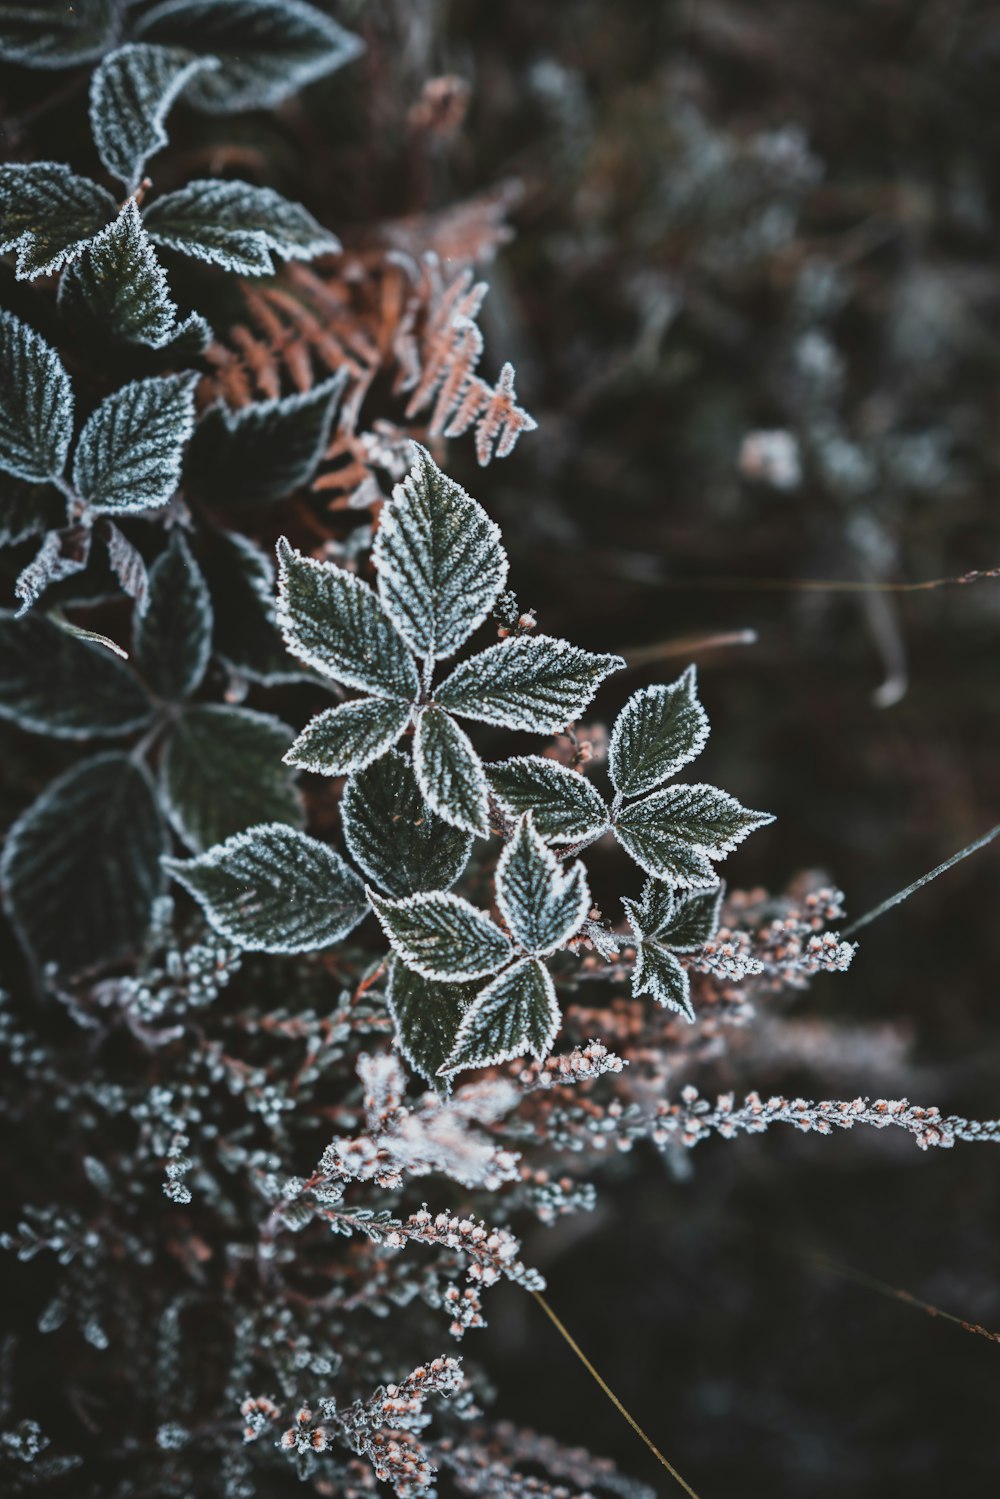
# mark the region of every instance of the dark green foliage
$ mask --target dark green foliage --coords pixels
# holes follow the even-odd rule
[[[73,398],[68,376],[55,351],[34,331],[8,312],[0,312],[0,359],[3,363],[4,377],[0,390],[0,468],[27,481],[43,481],[61,476],[72,434]]]
[[[372,881],[391,896],[402,897],[426,890],[450,888],[465,869],[471,849],[471,836],[439,819],[423,799],[409,758],[393,750],[365,768],[355,771],[345,789],[342,805],[344,835],[351,857]]]
[[[106,650],[74,638],[51,621],[35,614],[20,618],[0,610],[0,715],[30,730],[55,737],[86,741],[92,738],[121,737],[143,726],[151,717],[154,706],[131,670]]]
[[[167,701],[180,701],[198,689],[206,670],[212,645],[213,613],[207,585],[181,532],[173,530],[167,547],[151,570],[149,605],[144,615],[137,622],[135,636],[136,661],[153,691]]]

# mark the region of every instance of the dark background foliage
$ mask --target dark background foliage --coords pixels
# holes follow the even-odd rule
[[[514,241],[492,267],[484,321],[490,355],[516,363],[521,397],[540,423],[510,460],[479,475],[459,442],[448,465],[502,522],[522,605],[537,605],[545,627],[595,649],[649,652],[618,688],[622,696],[683,662],[667,652],[680,637],[755,630],[756,644],[696,651],[714,733],[699,772],[779,818],[726,865],[732,884],[780,889],[802,868],[823,868],[859,914],[985,830],[997,819],[997,582],[902,594],[802,590],[803,578],[895,582],[942,578],[1000,564],[996,503],[998,335],[997,8],[951,0],[756,0],[569,0],[469,6],[387,1],[338,9],[370,42],[363,64],[269,116],[225,121],[226,138],[275,162],[276,184],[350,241],[352,225],[431,210],[508,177],[524,182]],[[1000,1454],[995,1408],[1000,1348],[816,1266],[815,1251],[989,1327],[1000,1327],[996,1165],[990,1150],[918,1154],[907,1139],[789,1137],[776,1130],[763,1139],[704,1145],[686,1182],[671,1181],[653,1156],[604,1177],[598,1212],[529,1236],[524,1255],[546,1272],[552,1301],[620,1397],[703,1496],[992,1493]],[[871,928],[849,975],[820,979],[800,1003],[804,1018],[894,1026],[913,1043],[911,1062],[895,1064],[873,1030],[851,1059],[819,1047],[809,1070],[737,1058],[719,1067],[719,1087],[774,1086],[811,1095],[901,1094],[976,1118],[998,1110],[996,850],[981,854]],[[501,1288],[477,1349],[503,1393],[501,1413],[609,1455],[659,1486],[664,1476],[522,1292]],[[404,120],[427,78],[451,72],[472,86],[465,127],[430,154],[412,151]],[[740,475],[741,443],[755,429],[786,429],[801,445],[803,481],[787,492]],[[62,748],[12,735],[3,811],[13,813],[68,756]],[[26,114],[35,77],[19,74],[7,92],[7,117]],[[885,708],[872,695],[906,664],[907,692]],[[178,173],[190,172],[181,125],[174,140]]]

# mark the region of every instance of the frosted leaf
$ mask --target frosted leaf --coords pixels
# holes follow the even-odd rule
[[[344,776],[362,768],[383,755],[397,740],[409,722],[411,711],[410,704],[380,699],[360,699],[323,711],[308,723],[284,756],[285,764],[328,776]]]
[[[100,532],[106,546],[108,563],[124,592],[135,601],[137,612],[142,615],[148,606],[149,594],[149,579],[146,565],[141,553],[117,526],[106,517],[100,522]]]
[[[148,928],[152,906],[162,887],[160,859],[164,846],[164,830],[147,772],[127,755],[113,752],[86,759],[55,780],[19,818],[8,833],[0,866],[5,906],[20,937],[37,962],[52,963],[67,977],[97,965],[130,956],[140,947]]]
[[[304,820],[302,800],[287,769],[280,759],[295,731],[274,716],[248,709],[211,704],[188,707],[179,717],[167,741],[160,769],[160,791],[165,811],[176,832],[195,853],[245,829],[260,818],[300,828]]]
[[[191,860],[164,859],[164,867],[198,902],[212,926],[228,940],[243,949],[273,953],[296,953],[324,948],[343,939],[363,918],[367,911],[362,883],[341,857],[327,845],[279,822],[251,827]]]
[[[188,88],[187,98],[197,107],[213,114],[272,107],[312,82],[353,61],[364,49],[364,42],[305,0],[165,0],[139,18],[133,30],[147,41],[178,46],[216,55],[222,64],[218,71],[198,76]]]
[[[692,1022],[695,1018],[690,995],[690,982],[688,973],[673,954],[655,942],[643,941],[638,944],[632,976],[632,992],[635,998],[647,993],[658,1003],[679,1013]]]
[[[469,834],[447,824],[432,811],[421,794],[411,762],[398,751],[392,751],[350,777],[340,806],[345,840],[351,856],[369,878],[395,898],[451,886],[467,866],[472,840]]]
[[[669,885],[651,880],[646,882],[640,903],[622,899],[636,937],[657,939],[675,951],[692,952],[699,950],[714,937],[719,925],[721,907],[725,887],[720,883],[710,890],[676,894]]]
[[[18,280],[52,274],[74,259],[118,211],[114,198],[103,188],[87,178],[73,174],[65,164],[51,161],[0,166],[0,252],[16,251],[16,276]]]
[[[443,818],[454,826],[482,837],[489,836],[488,786],[482,764],[468,737],[449,715],[437,708],[429,708],[419,713],[413,745],[414,766],[421,790],[429,805]]]
[[[408,966],[426,978],[456,981],[480,978],[496,971],[512,957],[510,942],[489,917],[461,897],[442,892],[424,892],[399,900],[389,900],[368,887],[367,895],[392,949]]]
[[[405,966],[399,958],[393,958],[386,990],[386,1004],[395,1024],[397,1045],[404,1058],[417,1073],[438,1089],[446,1088],[449,1083],[438,1074],[453,1051],[457,1033],[463,1017],[478,989],[478,983],[449,983],[427,979]]]
[[[149,721],[154,707],[132,671],[103,648],[78,640],[47,619],[34,614],[19,619],[7,611],[0,611],[0,715],[25,729],[62,739],[81,740],[115,737],[135,731]]]
[[[620,713],[613,728],[609,749],[609,770],[615,790],[626,796],[642,794],[673,775],[702,751],[709,735],[708,718],[697,697],[696,669],[692,665],[671,686],[649,686],[633,694]]]
[[[61,476],[72,435],[74,403],[69,378],[55,351],[43,338],[10,312],[0,310],[0,361],[5,375],[0,385],[0,468],[23,479],[38,482]]]
[[[220,403],[208,409],[199,422],[187,464],[194,484],[217,506],[220,502],[236,510],[282,498],[310,481],[329,444],[330,434],[347,379],[346,366],[309,390],[272,400],[251,403],[234,411]]]
[[[170,296],[166,274],[157,259],[134,201],[129,199],[116,219],[91,240],[60,280],[59,308],[66,313],[82,308],[112,334],[126,341],[156,349],[166,348],[182,338],[194,353],[206,344],[210,333],[207,323],[195,313],[180,322],[177,307]]]
[[[565,874],[559,861],[535,832],[531,816],[527,814],[521,820],[514,836],[506,845],[498,862],[496,874],[497,905],[516,942],[528,952],[540,956],[553,953],[579,931],[589,912],[591,902],[584,866],[578,861]]]
[[[710,888],[718,880],[709,861],[721,859],[736,848],[749,833],[773,821],[772,816],[746,809],[727,793],[707,784],[669,786],[625,807],[615,820],[614,831],[620,843],[649,875],[683,888]]]
[[[187,50],[144,44],[127,44],[106,55],[92,76],[90,88],[90,126],[100,158],[109,172],[123,183],[128,193],[137,191],[148,159],[169,143],[164,122],[178,96],[198,72],[219,68],[219,60],[210,56],[197,57]]]
[[[413,702],[419,694],[420,684],[412,656],[385,613],[375,593],[362,580],[331,563],[315,561],[298,553],[282,536],[276,545],[279,567],[278,592],[278,621],[288,648],[305,663],[340,683],[392,699]]]
[[[487,765],[486,772],[494,795],[503,808],[515,816],[531,811],[537,833],[547,841],[558,844],[572,844],[597,837],[609,824],[607,807],[593,785],[580,773],[543,756],[523,756]]]
[[[490,612],[505,584],[508,565],[498,529],[478,503],[439,469],[425,449],[417,448],[418,458],[402,483],[395,486],[392,503],[383,508],[373,551],[380,597],[403,637],[419,656],[441,660],[454,654]]]
[[[142,511],[163,505],[171,498],[179,481],[183,451],[193,427],[195,372],[131,382],[106,399],[91,415],[83,429],[73,458],[74,486],[96,511],[115,513]]]
[[[0,4],[0,58],[39,69],[55,69],[74,66],[100,56],[113,41],[118,28],[120,0],[77,0],[71,5],[54,6],[51,0],[14,0],[14,3]]]
[[[304,680],[305,671],[284,647],[278,627],[274,595],[275,568],[272,557],[238,532],[213,531],[202,565],[212,594],[219,606],[215,608],[214,650],[228,668],[245,679],[265,685]]]
[[[203,679],[211,652],[213,612],[205,580],[180,531],[176,529],[171,533],[168,547],[151,569],[149,601],[145,613],[135,624],[135,653],[137,666],[158,696],[168,701],[180,701],[195,691]]]
[[[200,179],[155,200],[144,213],[145,224],[154,241],[174,251],[218,266],[240,276],[272,275],[276,269],[272,255],[287,259],[307,260],[340,251],[340,241],[321,226],[301,204],[291,202],[273,190],[232,179]]]
[[[434,693],[436,703],[452,712],[502,727],[542,733],[556,733],[582,713],[607,675],[626,666],[620,656],[594,655],[557,638],[540,635],[527,635],[509,638],[462,662]]]
[[[65,521],[66,501],[53,485],[43,482],[38,483],[20,480],[8,473],[0,473],[0,546],[12,546],[34,535],[60,526]],[[0,458],[0,470],[4,466]]]
[[[478,995],[464,1015],[456,1037],[454,1047],[442,1070],[451,1073],[465,1069],[496,1065],[529,1053],[539,1059],[547,1055],[560,1028],[561,1017],[552,980],[544,966],[536,958],[525,958],[503,972]]]
[[[90,555],[92,536],[91,529],[83,524],[48,532],[35,556],[20,572],[15,582],[14,593],[20,604],[18,616],[24,615],[49,586],[79,573],[85,569]]]

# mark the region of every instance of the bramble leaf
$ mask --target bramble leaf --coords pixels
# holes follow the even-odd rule
[[[595,655],[554,637],[526,635],[508,638],[461,663],[435,692],[435,701],[449,711],[498,726],[542,733],[556,733],[583,712],[607,674],[625,667],[622,658],[610,655]]]
[[[274,598],[275,568],[271,557],[240,533],[214,531],[211,537],[211,548],[204,558],[204,570],[215,604],[214,649],[230,671],[250,681],[268,685],[305,679],[305,669],[285,650],[278,627]]]
[[[153,901],[162,888],[161,854],[164,848],[164,830],[147,772],[126,755],[112,751],[83,761],[56,779],[13,825],[5,843],[0,870],[6,908],[17,931],[38,966],[52,964],[66,977],[134,953],[147,931]]]
[[[609,749],[609,770],[615,790],[626,796],[634,796],[650,790],[674,775],[701,752],[709,736],[708,718],[697,697],[696,669],[691,665],[673,684],[647,687],[633,694],[620,713],[613,728]]]
[[[149,599],[149,580],[147,568],[141,553],[117,526],[108,517],[103,517],[98,524],[101,537],[105,544],[109,565],[124,592],[135,601],[138,615],[145,614]]]
[[[276,271],[272,254],[285,259],[308,260],[341,250],[340,242],[300,204],[290,201],[273,190],[234,179],[197,179],[151,203],[144,216],[147,230],[155,243],[242,276],[272,275]]]
[[[131,42],[106,55],[92,76],[90,88],[90,124],[98,153],[106,169],[123,183],[128,193],[134,193],[142,178],[147,160],[169,143],[163,124],[177,98],[197,73],[220,68],[219,60],[210,56],[198,57],[186,50]]]
[[[506,582],[508,564],[498,528],[478,503],[439,469],[425,449],[418,447],[416,462],[402,483],[394,488],[392,503],[383,508],[373,551],[380,597],[393,622],[416,654],[441,660],[454,654],[490,612]]]
[[[188,462],[192,480],[217,504],[221,501],[235,508],[265,503],[282,498],[310,481],[327,447],[338,405],[346,382],[345,368],[309,390],[274,400],[253,403],[233,411],[220,403],[210,408],[198,423]]]
[[[413,702],[419,693],[419,678],[411,655],[385,613],[375,593],[357,577],[332,564],[301,556],[282,536],[276,545],[279,565],[278,600],[278,622],[287,645],[298,658],[338,682],[392,699]]]
[[[115,216],[118,207],[109,192],[89,179],[73,174],[65,164],[53,162],[26,163],[0,166],[0,252],[16,251],[16,278],[20,280],[52,274],[79,255],[87,243]]]
[[[85,570],[91,553],[92,529],[84,525],[75,525],[47,532],[34,558],[23,567],[15,582],[14,592],[19,602],[18,617],[23,616],[51,585],[69,578]]]
[[[564,874],[560,863],[536,833],[530,813],[523,816],[513,837],[505,846],[498,862],[496,874],[497,905],[516,942],[530,953],[541,957],[553,953],[579,931],[590,910],[590,895],[583,865],[578,861]]]
[[[167,743],[160,771],[160,786],[166,813],[177,834],[197,853],[248,827],[259,818],[300,828],[304,820],[302,801],[289,772],[282,766],[281,757],[293,735],[293,730],[274,716],[249,709],[212,704],[191,706],[181,714]]]
[[[637,938],[657,939],[675,951],[696,952],[714,937],[719,925],[721,907],[725,886],[721,883],[706,891],[696,891],[685,894],[674,892],[670,886],[650,879],[644,887],[640,903],[622,898],[631,926]]]
[[[0,364],[5,374],[0,386],[0,468],[24,480],[39,482],[60,477],[62,473],[72,435],[74,403],[69,378],[54,349],[39,335],[10,312],[0,310]]]
[[[482,764],[466,734],[446,713],[436,708],[427,708],[418,715],[413,747],[414,767],[421,790],[431,808],[453,826],[482,837],[488,836],[488,787]]]
[[[83,428],[74,456],[73,471],[75,487],[97,512],[121,513],[147,510],[167,503],[179,482],[183,450],[193,428],[194,389],[199,377],[195,372],[134,381],[109,396],[92,414]]]
[[[152,716],[152,704],[132,671],[104,649],[76,639],[45,617],[34,614],[21,618],[0,610],[0,716],[28,730],[63,739],[85,740],[121,736],[142,727]]]
[[[189,87],[188,98],[197,107],[212,114],[272,107],[308,84],[349,63],[365,49],[361,40],[304,0],[164,0],[140,18],[134,30],[146,40],[217,55],[222,65],[218,71],[197,77]]]
[[[191,860],[164,859],[164,867],[199,903],[213,928],[240,948],[273,953],[294,953],[320,949],[341,940],[362,920],[367,910],[362,883],[341,857],[327,845],[279,822],[251,827]]]
[[[211,652],[213,612],[205,580],[180,531],[173,529],[167,549],[151,568],[149,600],[145,614],[135,623],[135,651],[137,665],[156,694],[167,701],[179,701],[193,693],[202,681]]]
[[[21,480],[5,472],[0,477],[0,546],[13,546],[33,535],[59,526],[65,521],[66,499],[50,484],[44,482],[38,483]]]
[[[399,900],[387,899],[368,887],[368,898],[394,951],[408,966],[426,978],[458,981],[479,978],[496,971],[512,957],[509,941],[490,918],[460,897],[445,892],[424,892]]]
[[[537,833],[547,841],[556,844],[578,843],[595,838],[609,826],[608,810],[601,796],[583,774],[542,756],[523,756],[487,765],[486,772],[493,794],[504,809],[515,816],[531,811]]]
[[[710,785],[695,784],[667,787],[625,807],[614,821],[614,832],[620,843],[649,875],[683,888],[710,888],[718,882],[709,860],[720,860],[735,849],[749,833],[773,821],[772,816],[743,808],[734,798]]]
[[[368,698],[352,701],[323,711],[308,723],[284,756],[285,763],[316,773],[331,776],[349,775],[376,760],[394,745],[410,720],[411,708],[407,703]]]
[[[397,899],[423,891],[449,888],[467,866],[472,840],[470,835],[452,827],[435,815],[422,796],[410,760],[395,749],[350,777],[341,804],[343,831],[349,853],[368,878]]]
[[[643,941],[637,945],[636,960],[632,975],[632,991],[634,998],[646,993],[661,1005],[676,1011],[693,1023],[695,1016],[691,1001],[689,974],[673,954],[657,942]]]
[[[392,958],[386,990],[386,1003],[395,1024],[398,1049],[417,1073],[439,1090],[446,1091],[451,1081],[439,1075],[454,1048],[456,1036],[463,1017],[477,992],[477,983],[448,983],[427,979],[406,966],[399,958]]]
[[[15,4],[0,4],[0,58],[35,68],[53,69],[74,66],[100,56],[114,39],[117,31],[120,7],[119,0],[75,0],[72,5],[53,6],[52,0],[15,0]]]
[[[81,307],[118,339],[156,349],[164,348],[183,338],[193,352],[205,345],[211,333],[203,318],[193,313],[182,322],[169,292],[166,274],[158,261],[133,199],[129,199],[116,219],[91,240],[60,280],[59,305],[64,312],[72,313]]]
[[[499,1064],[529,1053],[539,1059],[548,1054],[561,1023],[561,1017],[551,977],[542,963],[534,958],[524,958],[503,972],[482,990],[466,1011],[456,1035],[454,1047],[442,1070],[447,1073]]]

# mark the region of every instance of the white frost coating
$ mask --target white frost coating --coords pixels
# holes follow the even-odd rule
[[[8,311],[0,311],[0,359],[5,377],[0,386],[0,468],[28,481],[40,482],[61,476],[73,431],[74,400],[69,378],[54,349],[36,332]]]
[[[272,189],[228,179],[200,179],[154,201],[144,214],[146,226],[154,241],[175,251],[220,266],[233,273],[248,276],[274,274],[273,253],[284,259],[308,260],[341,250],[340,242],[301,205],[286,199]]]
[[[15,274],[18,281],[52,274],[77,257],[92,237],[117,213],[117,205],[110,193],[89,179],[73,174],[64,163],[37,162],[0,166],[0,217],[4,226],[0,244],[0,252],[16,251]]]
[[[691,1000],[689,974],[674,955],[659,944],[652,942],[642,942],[637,947],[636,960],[632,975],[632,995],[637,998],[644,994],[651,996],[656,1002],[679,1013],[692,1023],[696,1019]]]
[[[753,831],[774,821],[771,815],[746,809],[734,798],[711,785],[700,783],[667,787],[627,806],[614,822],[614,835],[630,855],[649,875],[681,888],[708,889],[718,882],[710,861],[725,858]]]
[[[528,1052],[540,1060],[549,1052],[560,1027],[561,1017],[551,976],[537,959],[525,958],[503,972],[478,995],[466,1012],[459,1027],[451,1055],[440,1071],[443,1076],[467,1068],[490,1066],[515,1059]]]
[[[504,847],[497,865],[496,878],[497,905],[515,940],[528,952],[536,956],[549,956],[579,932],[589,913],[591,901],[584,866],[578,861],[564,874],[559,861],[536,833],[531,815],[527,814],[521,820],[514,836]]]
[[[508,566],[499,528],[473,498],[441,471],[425,449],[416,444],[417,460],[403,481],[394,487],[392,503],[383,509],[373,552],[381,600],[400,632],[417,655],[439,661],[455,654],[492,609],[506,582]]]
[[[413,764],[421,792],[428,804],[440,817],[453,826],[481,837],[489,836],[488,786],[483,766],[467,735],[449,715],[438,709],[424,710],[418,717],[413,749]]]
[[[525,635],[508,638],[461,663],[435,692],[436,703],[460,715],[502,727],[546,734],[558,732],[583,712],[607,675],[626,666],[621,656],[591,654],[562,639],[543,635]]]
[[[410,719],[410,705],[381,699],[362,699],[325,710],[312,719],[283,756],[285,764],[329,776],[348,775],[369,765],[395,744]]]
[[[489,917],[461,897],[445,892],[425,892],[400,900],[391,900],[366,886],[366,894],[392,948],[409,967],[425,978],[456,982],[484,977],[497,971],[514,956],[509,941]]]
[[[127,44],[106,55],[92,76],[90,90],[90,125],[99,156],[109,172],[123,182],[128,192],[135,192],[149,158],[169,143],[164,123],[172,105],[196,73],[220,68],[219,58],[209,56],[196,57],[186,50],[143,44]]]
[[[609,749],[609,771],[616,790],[627,796],[639,795],[671,777],[700,754],[708,739],[710,730],[707,716],[697,697],[696,669],[692,664],[673,684],[646,687],[633,694],[622,709],[613,728]]]
[[[486,771],[495,799],[515,818],[527,811],[532,811],[536,831],[546,842],[568,844],[595,838],[609,826],[608,809],[597,791],[584,775],[544,756],[521,756],[488,765]]]
[[[194,389],[200,377],[196,372],[133,381],[110,396],[93,412],[83,428],[74,456],[73,473],[75,487],[95,510],[113,513],[136,512],[160,506],[168,501],[178,485],[184,448],[194,428]]]

